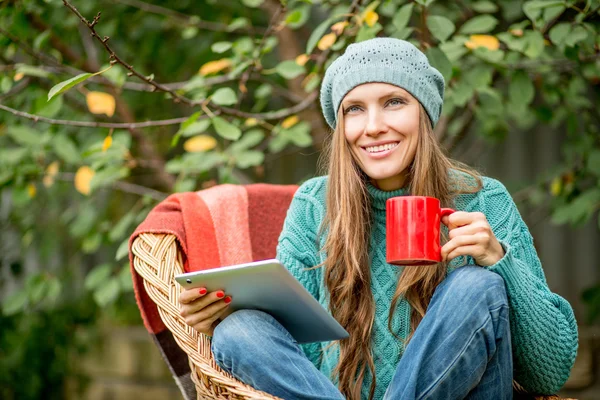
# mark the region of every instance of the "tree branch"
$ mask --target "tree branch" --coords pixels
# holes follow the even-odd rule
[[[182,23],[188,26],[193,26],[205,30],[219,32],[247,34],[264,34],[265,30],[261,28],[240,28],[236,30],[232,30],[225,24],[211,21],[201,20],[197,17],[188,15],[160,6],[148,3],[138,0],[113,0],[114,3],[122,4],[142,10],[147,12],[165,16],[177,20],[180,25]]]
[[[146,128],[150,127],[174,125],[182,123],[189,118],[189,116],[177,118],[162,120],[140,122],[128,123],[113,123],[97,122],[77,121],[52,119],[28,113],[11,108],[0,103],[0,109],[4,110],[14,115],[32,120],[36,122],[42,122],[54,125],[62,125],[82,127],[99,128],[132,129]],[[207,116],[201,116],[199,119],[207,118]]]
[[[118,63],[122,65],[130,71],[127,75],[134,75],[157,89],[168,93],[173,97],[173,101],[177,103],[183,103],[192,106],[202,105],[206,107],[209,103],[212,108],[226,114],[243,118],[253,118],[266,120],[273,119],[280,119],[294,114],[311,106],[313,101],[317,98],[318,92],[314,91],[308,98],[292,107],[270,112],[260,113],[251,113],[232,108],[216,105],[205,100],[197,100],[195,101],[185,97],[157,82],[150,76],[144,76],[120,58],[112,49],[108,44],[109,37],[100,38],[93,27],[99,22],[100,14],[99,12],[91,22],[81,15],[77,9],[66,0],[62,0],[65,6],[78,16],[82,22],[84,22],[91,32],[91,35],[101,42],[109,54],[111,64]]]
[[[164,200],[169,194],[162,192],[149,188],[143,186],[122,181],[115,181],[111,186],[116,189],[123,192],[140,195],[141,196],[147,196],[155,200],[160,201]],[[74,173],[58,173],[55,178],[62,181],[74,181],[75,175]]]
[[[271,19],[270,23],[264,35],[261,40],[257,49],[257,56],[243,74],[238,85],[241,93],[238,99],[237,104],[237,108],[239,108],[243,100],[244,95],[247,91],[246,84],[250,76],[253,71],[255,64],[259,63],[261,56],[262,51],[266,43],[267,39],[275,30],[275,26],[280,24],[282,16],[285,16],[285,6],[282,2],[278,9],[274,14]]]

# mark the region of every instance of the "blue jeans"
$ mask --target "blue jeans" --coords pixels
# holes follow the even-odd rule
[[[499,400],[512,398],[512,360],[507,298],[503,278],[480,267],[468,266],[453,271],[437,288],[424,317],[402,355],[391,383],[388,387],[384,399],[470,399]],[[216,327],[212,341],[212,349],[216,362],[238,379],[260,390],[285,399],[345,399],[334,384],[311,363],[293,338],[274,318],[263,312],[252,310],[239,310],[226,318]]]

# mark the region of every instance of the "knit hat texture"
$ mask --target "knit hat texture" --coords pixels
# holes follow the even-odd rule
[[[437,123],[442,110],[444,91],[444,79],[440,72],[430,65],[426,56],[412,44],[403,40],[392,38],[375,38],[348,46],[345,52],[330,65],[325,74],[320,93],[321,106],[327,123],[334,129],[336,125],[338,109],[345,95],[355,87],[365,83],[376,82],[393,84],[406,90],[420,102],[427,112],[433,126]]]

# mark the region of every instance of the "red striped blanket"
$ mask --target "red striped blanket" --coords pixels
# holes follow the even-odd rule
[[[178,193],[170,196],[155,207],[130,238],[130,249],[133,242],[140,233],[162,233],[175,235],[183,256],[185,272],[213,268],[245,262],[261,260],[275,257],[277,240],[282,228],[286,213],[297,186],[287,185],[252,184],[247,186],[231,185],[221,185],[197,192]],[[160,319],[156,305],[149,297],[144,288],[142,279],[135,271],[130,250],[131,269],[133,277],[135,295],[145,326],[159,347],[177,383],[186,399],[196,399],[195,388],[190,377],[190,371],[186,354],[178,347],[171,333]]]

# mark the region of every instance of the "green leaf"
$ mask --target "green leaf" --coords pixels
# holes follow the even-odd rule
[[[293,79],[299,76],[305,72],[304,66],[301,66],[296,63],[295,60],[287,60],[278,64],[275,68],[276,72],[284,78],[287,79]]]
[[[399,11],[395,14],[392,20],[393,26],[399,31],[403,30],[407,26],[413,11],[413,3],[408,3],[401,7]]]
[[[112,268],[110,264],[106,263],[97,266],[92,269],[86,276],[84,283],[84,287],[89,290],[93,290],[99,287],[102,283],[108,279],[112,272]]]
[[[309,147],[312,143],[312,138],[310,135],[310,130],[311,126],[307,121],[303,121],[287,129],[282,129],[279,135],[287,137],[288,140],[294,144],[299,147]]]
[[[35,101],[35,107],[36,109],[34,113],[37,115],[49,118],[54,118],[61,109],[63,105],[63,100],[62,96],[59,96],[47,102],[43,97],[38,97]]]
[[[445,82],[449,81],[452,75],[452,65],[451,63],[445,54],[440,48],[436,47],[431,47],[427,52],[427,56],[431,65],[435,68],[441,73],[444,78]]]
[[[255,8],[259,7],[265,1],[263,0],[242,0],[242,3],[248,7]]]
[[[600,150],[595,149],[589,154],[587,162],[587,169],[594,174],[600,177]]]
[[[573,46],[579,42],[586,39],[588,36],[588,31],[582,26],[578,26],[580,25],[574,27],[572,31],[565,37],[564,43],[568,46],[572,47]]]
[[[216,42],[212,44],[211,49],[214,53],[218,53],[220,54],[225,52],[230,49],[231,49],[233,43],[225,41],[220,41],[222,42]]]
[[[130,211],[122,217],[117,223],[109,232],[108,236],[110,241],[113,242],[120,239],[125,236],[128,232],[129,227],[132,225],[137,215],[134,212]]]
[[[260,165],[264,160],[264,153],[260,151],[251,150],[249,151],[244,151],[239,154],[236,159],[236,166],[241,169],[245,169],[254,166]]]
[[[228,31],[234,31],[241,28],[244,28],[250,25],[250,23],[248,19],[244,17],[240,17],[235,19],[227,26]]]
[[[21,73],[21,74],[29,76],[33,76],[43,78],[48,78],[50,75],[50,73],[38,67],[19,63],[20,64],[16,64],[15,73]]]
[[[120,290],[120,283],[117,277],[113,277],[96,289],[94,293],[94,298],[96,302],[100,307],[104,307],[111,303],[115,301],[119,294]]]
[[[549,33],[549,37],[551,41],[557,45],[563,44],[565,40],[571,29],[571,23],[562,22],[557,24],[550,29]]]
[[[118,275],[118,278],[120,286],[121,291],[133,291],[133,281],[131,272],[129,264],[125,264],[121,270]]]
[[[534,22],[538,19],[541,14],[542,10],[547,7],[551,7],[564,4],[564,1],[559,1],[538,0],[534,1],[529,1],[523,4],[523,11],[528,18]]]
[[[359,42],[371,39],[376,37],[376,35],[380,32],[382,28],[381,24],[377,23],[370,27],[366,24],[363,24],[357,33],[355,41]]]
[[[447,18],[442,16],[433,15],[427,18],[427,26],[429,30],[434,37],[441,42],[445,42],[455,31],[455,27],[453,22]]]
[[[481,15],[473,18],[469,20],[461,27],[460,32],[463,34],[468,34],[487,33],[494,29],[498,23],[498,21],[495,17],[488,15]]]
[[[9,136],[16,142],[22,145],[26,146],[37,147],[42,144],[42,133],[30,127],[23,125],[11,125],[13,126],[8,126],[6,131]]]
[[[128,255],[129,251],[129,238],[127,237],[122,241],[117,250],[115,256],[115,261],[118,261],[122,259]]]
[[[272,88],[269,84],[265,83],[259,86],[254,93],[255,97],[259,99],[264,98],[271,96],[272,92]]]
[[[537,58],[541,55],[544,50],[544,38],[542,34],[538,31],[525,31],[525,36],[527,43],[524,53],[527,57],[532,58],[532,59]]]
[[[211,97],[211,101],[219,105],[225,105],[223,106],[233,105],[237,103],[237,97],[235,92],[231,88],[225,87],[227,88],[219,88]]]
[[[522,71],[517,71],[512,77],[509,88],[509,98],[511,103],[517,107],[523,107],[529,105],[533,99],[535,94],[535,89],[531,79],[526,72]]]
[[[219,116],[214,116],[211,120],[217,134],[225,139],[234,141],[240,138],[242,132],[238,127]]]
[[[306,54],[311,54],[318,42],[332,24],[338,17],[330,17],[317,26],[313,31],[310,36],[307,42]]]
[[[186,137],[197,135],[197,134],[206,132],[209,127],[211,123],[210,118],[204,118],[200,120],[195,122],[189,125],[184,129],[180,131],[183,136]]]
[[[50,100],[54,97],[68,90],[74,86],[86,80],[95,74],[89,73],[84,73],[77,76],[66,81],[64,81],[52,87],[48,94],[48,100]]]
[[[494,13],[498,10],[498,6],[494,3],[490,1],[478,1],[474,3],[470,6],[474,9],[473,10],[479,13]]]
[[[244,151],[259,144],[264,138],[264,134],[261,129],[253,129],[244,133],[242,137],[237,141],[231,144],[227,150],[230,154],[235,154],[239,152]]]
[[[23,311],[27,304],[28,300],[28,293],[24,290],[18,290],[12,294],[5,299],[2,304],[3,314],[6,316],[10,316],[16,314],[21,311]]]
[[[285,21],[286,25],[293,29],[297,29],[304,25],[308,21],[310,14],[311,7],[307,4],[300,6],[289,13],[286,17]]]
[[[79,150],[73,141],[65,134],[59,134],[52,139],[51,143],[55,152],[61,159],[70,164],[75,164],[80,163],[81,159]]]

